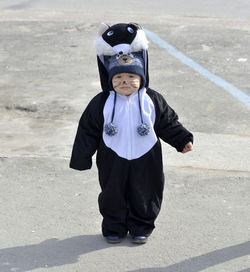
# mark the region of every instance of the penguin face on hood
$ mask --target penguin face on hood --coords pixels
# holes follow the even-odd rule
[[[113,47],[119,44],[131,44],[135,37],[139,28],[139,26],[138,25],[130,24],[117,24],[115,25],[110,27],[104,32],[102,36],[103,40]]]
[[[99,28],[99,35],[96,40],[95,45],[97,52],[98,57],[102,55],[110,56],[118,54],[126,54],[142,50],[146,50],[148,47],[148,41],[144,32],[139,24],[133,23],[121,23],[110,26],[106,24],[102,23]]]

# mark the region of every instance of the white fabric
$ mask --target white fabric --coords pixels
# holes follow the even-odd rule
[[[131,44],[131,52],[136,52],[141,50],[145,50],[148,49],[148,43],[149,43],[146,36],[144,31],[142,29],[138,29],[140,30],[137,30],[137,34],[135,38]]]
[[[146,37],[145,32],[141,29],[139,29],[134,39],[131,44],[127,44],[126,52],[136,52],[142,50],[146,50],[148,47],[148,43],[149,43]],[[112,56],[116,54],[116,50],[113,50],[113,47],[108,44],[102,37],[103,36],[98,36],[95,41],[95,46],[98,57],[99,56],[103,55]],[[119,50],[122,51],[124,50]]]
[[[113,49],[114,53],[117,54],[120,52],[124,52],[121,54],[128,54],[131,47],[129,44],[119,44],[113,47]]]
[[[155,110],[154,105],[150,97],[146,93],[146,89],[144,88],[140,90],[140,97],[143,120],[150,127],[150,131],[148,135],[142,136],[138,134],[137,129],[141,122],[138,99],[138,92],[133,93],[129,96],[122,95],[117,93],[117,96],[115,108],[115,113],[113,123],[117,126],[118,132],[116,135],[112,136],[106,135],[105,131],[103,131],[103,139],[106,146],[112,149],[117,155],[121,157],[129,160],[136,159],[142,156],[150,150],[154,146],[157,141],[157,137],[154,131],[155,114]],[[109,96],[105,104],[103,112],[104,116],[104,125],[111,122],[112,113],[114,102],[114,91],[111,91]]]

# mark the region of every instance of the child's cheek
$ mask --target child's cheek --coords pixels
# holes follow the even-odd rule
[[[119,86],[120,85],[120,81],[116,80],[114,80],[113,83],[113,87],[115,88]]]

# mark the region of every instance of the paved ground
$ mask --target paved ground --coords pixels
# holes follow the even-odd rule
[[[206,5],[200,1],[170,1],[160,1],[152,12],[153,2],[148,1],[138,10],[139,5],[131,1],[121,4],[121,9],[111,1],[105,1],[105,8],[102,1],[75,1],[52,1],[0,1],[0,218],[0,272],[18,271],[63,271],[67,272],[118,271],[215,272],[250,271],[250,184],[250,111],[249,107],[209,80],[182,63],[152,41],[149,48],[151,87],[161,92],[178,113],[181,120],[195,134],[195,148],[193,152],[185,155],[179,154],[164,143],[164,166],[166,177],[163,207],[156,223],[157,227],[147,245],[133,246],[128,239],[121,244],[113,246],[106,244],[100,233],[101,218],[98,212],[97,199],[100,189],[98,184],[96,166],[91,171],[77,172],[69,169],[68,164],[78,120],[86,104],[100,89],[93,42],[100,22],[104,21],[111,24],[118,22],[137,21],[214,74],[234,85],[250,97],[250,11],[250,4],[246,1],[206,1]]]

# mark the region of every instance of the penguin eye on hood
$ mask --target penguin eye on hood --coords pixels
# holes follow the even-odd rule
[[[111,30],[107,32],[107,36],[109,36],[109,37],[113,35],[115,33],[113,32],[115,31]]]
[[[131,27],[127,27],[128,33],[129,31],[132,35],[134,33],[134,29]]]

